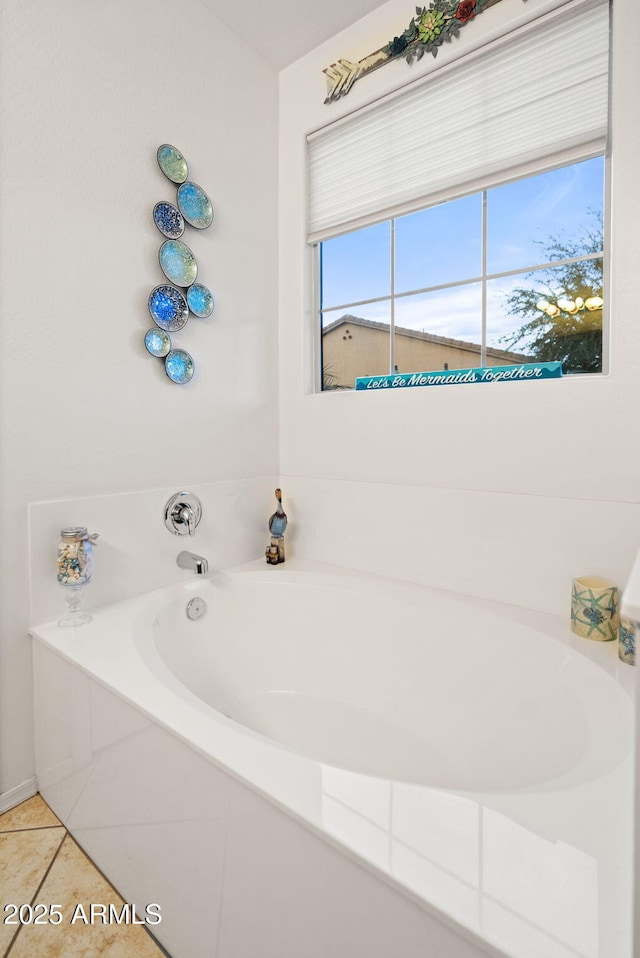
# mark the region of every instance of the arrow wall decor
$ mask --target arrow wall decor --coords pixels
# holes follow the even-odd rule
[[[501,0],[433,0],[429,7],[416,7],[416,13],[405,30],[378,50],[355,63],[343,58],[323,70],[327,80],[327,96],[324,101],[326,105],[346,95],[357,80],[385,63],[402,56],[411,64],[414,59],[419,60],[428,52],[435,58],[440,46],[458,36],[461,27],[472,20],[476,15]]]

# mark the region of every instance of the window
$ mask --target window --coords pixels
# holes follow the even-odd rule
[[[319,243],[323,389],[353,388],[355,377],[540,361],[562,361],[564,373],[602,372],[604,157],[599,156],[408,214]]]
[[[600,372],[603,368],[604,179],[607,127],[609,41],[607,0],[572,0],[407,87],[308,136],[308,243],[316,248],[324,389],[351,388],[355,376],[561,359],[566,373]]]

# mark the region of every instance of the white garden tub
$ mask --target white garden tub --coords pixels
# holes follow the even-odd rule
[[[196,580],[100,610],[88,626],[62,631],[54,623],[34,629],[38,779],[45,798],[129,901],[161,904],[164,920],[152,930],[175,958],[416,958],[506,954],[520,958],[630,958],[631,750],[632,739],[631,670],[616,659],[614,647],[576,639],[563,619],[341,570],[290,564],[276,568],[260,565]],[[205,601],[207,610],[196,622],[187,618],[186,605],[195,595]]]

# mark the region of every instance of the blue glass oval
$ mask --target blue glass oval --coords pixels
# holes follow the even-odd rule
[[[173,382],[181,384],[188,382],[193,377],[195,369],[194,362],[190,354],[183,350],[179,349],[172,349],[165,358],[165,370],[168,376]]]
[[[162,270],[169,281],[179,286],[186,287],[194,284],[197,274],[197,263],[193,253],[181,240],[167,240],[161,246],[159,252],[159,260]]]
[[[145,333],[145,347],[151,355],[162,358],[168,354],[171,348],[171,341],[168,333],[154,326]]]
[[[183,235],[185,226],[183,217],[179,210],[171,203],[162,201],[156,204],[153,211],[153,216],[155,224],[161,233],[168,238],[176,239]]]
[[[208,288],[200,284],[194,284],[188,288],[186,296],[187,304],[192,313],[199,318],[205,318],[212,314],[214,306],[214,301],[213,296]]]
[[[204,229],[211,225],[213,214],[211,201],[205,192],[196,184],[192,182],[185,182],[177,189],[177,201],[179,209],[187,223],[199,229]]]
[[[182,183],[187,179],[188,171],[187,161],[180,151],[170,144],[162,144],[157,151],[157,160],[161,170],[171,181],[178,184]]]
[[[179,290],[169,285],[161,285],[154,288],[149,296],[148,307],[153,320],[162,329],[168,331],[177,331],[184,327],[188,320],[189,312],[185,298]]]

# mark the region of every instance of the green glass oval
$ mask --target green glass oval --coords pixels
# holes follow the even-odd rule
[[[157,160],[161,170],[168,179],[175,183],[181,184],[187,179],[188,173],[187,161],[181,152],[176,148],[170,144],[162,144],[157,151]]]
[[[158,254],[160,266],[168,280],[178,286],[187,287],[193,284],[197,275],[197,263],[193,252],[181,240],[167,240],[161,246]]]

